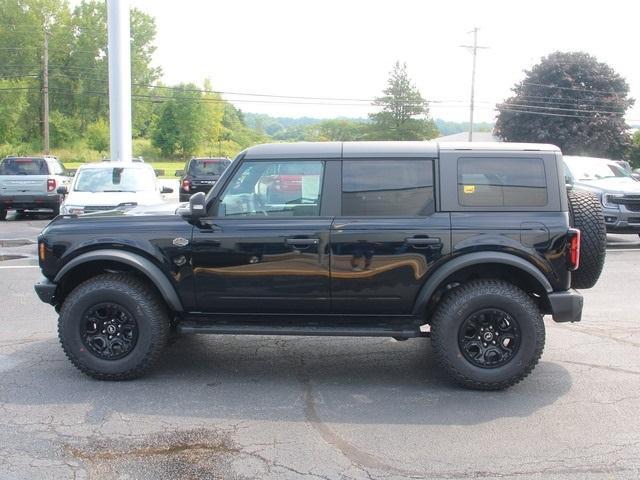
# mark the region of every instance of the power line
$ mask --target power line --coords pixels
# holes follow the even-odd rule
[[[542,84],[533,82],[523,81],[522,84],[537,86],[550,88],[554,88],[563,90],[576,91],[591,93],[596,93],[613,95],[618,96],[625,92],[618,92],[601,90],[580,88],[557,86],[559,85]]]

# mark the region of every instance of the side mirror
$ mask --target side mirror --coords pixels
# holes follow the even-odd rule
[[[160,193],[163,194],[168,194],[173,193],[174,189],[166,186],[162,186]]]
[[[57,194],[65,196],[68,194],[68,190],[67,186],[59,186],[56,191],[57,193]]]
[[[176,170],[175,172],[175,176],[178,177],[179,177],[183,176],[184,172],[184,170]]]
[[[195,219],[203,217],[206,215],[206,205],[205,196],[204,192],[198,192],[190,197],[189,202],[189,208],[191,217]]]

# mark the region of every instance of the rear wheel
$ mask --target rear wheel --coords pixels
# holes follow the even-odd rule
[[[65,300],[60,313],[58,328],[59,338],[66,355],[75,366],[85,374],[101,380],[125,380],[140,376],[156,361],[167,341],[170,325],[166,309],[157,293],[134,276],[122,274],[104,274],[85,281],[73,290]]]
[[[5,209],[0,209],[0,221],[2,221],[6,220],[7,212],[7,210]]]
[[[451,292],[442,302],[437,309],[431,323],[431,338],[438,362],[456,382],[467,388],[483,390],[497,390],[506,388],[519,382],[529,374],[538,362],[544,348],[545,332],[542,316],[535,302],[522,290],[507,282],[495,280],[476,280],[462,285]]]
[[[579,268],[572,273],[571,287],[578,289],[585,289],[593,287],[597,282],[604,266],[606,251],[606,226],[604,220],[602,205],[597,197],[589,192],[574,190],[568,190],[569,205],[571,225],[581,231],[581,251]]]

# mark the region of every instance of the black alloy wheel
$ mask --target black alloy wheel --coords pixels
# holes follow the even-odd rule
[[[520,344],[520,331],[517,321],[510,315],[502,310],[496,309],[482,309],[471,314],[461,325],[458,336],[460,350],[464,356],[471,364],[483,368],[496,368],[504,365],[511,361],[518,351]]]
[[[136,344],[138,337],[138,325],[133,315],[125,308],[117,303],[105,302],[94,305],[86,311],[80,324],[80,333],[83,343],[90,352],[97,357],[106,360],[116,360],[124,357],[132,351]]]

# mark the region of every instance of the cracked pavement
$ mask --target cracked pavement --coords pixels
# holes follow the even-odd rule
[[[145,378],[128,382],[100,382],[86,377],[69,365],[57,342],[55,311],[37,300],[32,287],[40,272],[33,267],[34,244],[0,243],[0,255],[24,254],[25,258],[0,261],[0,266],[27,266],[0,270],[4,301],[0,319],[0,479],[202,479],[395,479],[399,478],[566,479],[636,478],[640,477],[640,325],[634,300],[640,281],[640,252],[634,238],[620,236],[610,239],[614,247],[609,251],[603,277],[595,288],[585,292],[585,310],[581,324],[559,325],[547,319],[547,343],[541,363],[525,381],[504,392],[476,392],[459,389],[436,367],[428,338],[398,342],[388,339],[209,336],[175,337],[159,363]],[[0,239],[31,238],[47,222],[39,218],[0,223]]]

